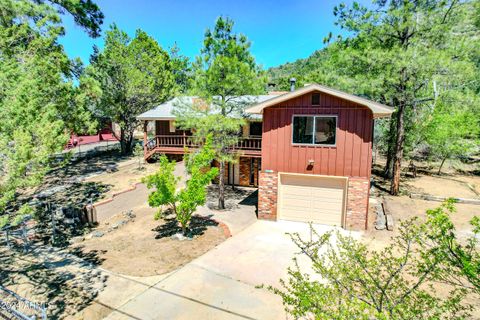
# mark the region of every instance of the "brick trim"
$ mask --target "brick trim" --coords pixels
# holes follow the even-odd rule
[[[258,218],[268,220],[277,220],[277,211],[278,189],[278,172],[273,172],[265,171],[261,170],[259,174],[258,201]]]
[[[370,182],[368,178],[350,177],[348,181],[347,196],[346,224],[345,229],[364,230],[367,228],[368,218],[368,208],[369,196]]]
[[[368,202],[370,183],[369,178],[353,177],[347,177],[346,205],[345,214],[343,218],[345,229],[358,230],[364,230],[367,228],[368,210]],[[278,192],[278,181],[279,173],[270,171],[261,171],[259,175],[258,206],[258,219],[277,220]]]

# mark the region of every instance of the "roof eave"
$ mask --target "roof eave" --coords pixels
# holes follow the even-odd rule
[[[174,120],[177,118],[173,116],[169,117],[165,116],[164,117],[146,116],[137,116],[136,119],[139,120],[147,121],[156,120]]]
[[[271,99],[253,106],[245,110],[245,113],[262,114],[264,108],[270,107],[305,94],[310,92],[317,91],[332,95],[338,97],[338,98],[347,100],[369,108],[372,112],[375,118],[385,117],[389,117],[394,111],[391,107],[384,105],[378,103],[364,98],[353,95],[334,89],[326,87],[317,84],[313,84],[289,93],[275,97]],[[377,108],[385,109],[385,112],[376,112],[373,110]]]

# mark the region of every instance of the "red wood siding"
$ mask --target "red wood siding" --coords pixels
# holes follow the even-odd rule
[[[183,135],[183,130],[176,128],[175,132],[170,132],[169,121],[167,120],[156,120],[155,123],[155,134],[158,135]],[[191,135],[189,131],[188,132],[187,130],[186,135]]]
[[[342,176],[357,177],[370,177],[372,156],[371,150],[373,117],[371,111],[367,108],[339,98],[324,94],[320,95],[320,105],[311,106],[311,93],[306,95],[287,101],[275,106],[264,109],[263,118],[262,153],[262,170],[272,170],[280,172],[287,172]],[[299,145],[292,145],[292,116],[301,114],[317,115],[337,115],[336,147]],[[313,167],[308,168],[308,163],[311,159],[315,161]]]

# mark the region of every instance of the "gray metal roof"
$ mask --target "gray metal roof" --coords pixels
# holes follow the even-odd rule
[[[189,104],[193,103],[193,99],[198,98],[194,96],[185,96],[181,97],[176,97],[159,105],[152,109],[141,114],[136,117],[139,120],[172,120],[176,118],[173,112],[175,107],[181,104],[189,103]],[[232,98],[232,100],[241,105],[245,109],[253,105],[264,102],[270,99],[272,99],[278,96],[278,94],[273,94],[269,95],[248,95]],[[256,119],[261,119],[263,115],[259,114],[247,114],[243,112],[240,116],[244,116]]]

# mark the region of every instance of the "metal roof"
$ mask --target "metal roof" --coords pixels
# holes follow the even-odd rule
[[[173,112],[174,108],[179,105],[187,103],[191,104],[198,97],[194,96],[185,96],[181,97],[176,97],[159,105],[152,109],[141,114],[136,117],[139,120],[172,120],[176,118]],[[231,101],[234,101],[239,104],[243,104],[244,109],[252,105],[260,103],[269,100],[279,95],[245,95],[237,97],[231,99]],[[247,117],[261,119],[261,115],[250,114],[246,114]],[[245,116],[244,112],[238,116]]]
[[[362,105],[370,109],[373,113],[374,118],[389,117],[393,113],[394,109],[386,105],[381,104],[374,101],[317,84],[311,84],[291,92],[278,92],[268,95],[246,95],[232,98],[231,100],[243,106],[243,110],[237,116],[241,117],[245,116],[256,119],[262,119],[263,109],[297,97],[313,91],[317,91],[321,92]],[[173,111],[176,106],[187,103],[191,104],[199,97],[193,96],[185,96],[181,97],[177,97],[159,105],[152,109],[137,116],[137,120],[173,120],[176,118]]]

